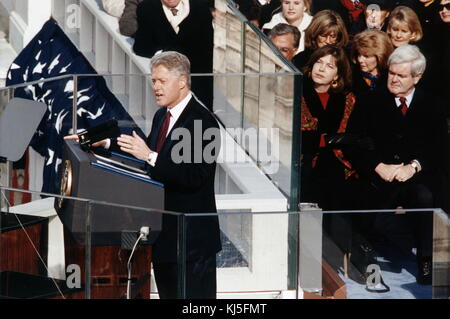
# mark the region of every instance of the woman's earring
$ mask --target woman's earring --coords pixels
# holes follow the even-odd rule
[[[338,82],[335,80],[334,79],[331,83],[331,87],[334,89],[336,89],[338,85]]]

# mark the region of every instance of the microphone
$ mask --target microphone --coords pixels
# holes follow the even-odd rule
[[[89,148],[93,144],[104,139],[109,138],[114,138],[120,136],[120,131],[118,125],[117,119],[112,118],[100,124],[87,129],[77,134],[79,139],[80,147],[85,150]]]

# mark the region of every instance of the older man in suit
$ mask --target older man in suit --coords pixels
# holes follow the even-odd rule
[[[123,135],[117,139],[117,144],[122,151],[148,162],[148,171],[151,177],[165,184],[165,210],[191,214],[216,212],[214,185],[216,159],[220,146],[220,133],[218,124],[213,115],[197,101],[190,90],[189,60],[180,53],[169,51],[155,56],[151,61],[151,69],[153,88],[157,104],[161,107],[155,114],[150,134],[145,141],[136,134],[131,136]],[[219,226],[217,216],[209,217],[187,217],[185,222],[187,250],[186,281],[186,298],[216,298],[216,254],[221,248]],[[178,278],[177,249],[178,220],[173,216],[164,215],[162,232],[154,246],[153,261],[156,281],[161,298],[176,298]]]
[[[441,106],[434,103],[434,98],[417,86],[427,65],[425,58],[417,47],[410,45],[404,45],[395,50],[388,60],[389,69],[387,89],[381,89],[361,98],[349,123],[347,132],[368,137],[373,141],[373,148],[354,148],[348,151],[348,155],[358,172],[369,181],[374,209],[405,208],[426,208],[439,207],[438,197],[440,184],[440,176],[443,165],[441,161],[445,145],[446,125]],[[416,278],[418,283],[431,285],[432,227],[432,213],[379,214],[377,222],[384,233],[397,244],[409,250],[413,247],[417,247],[418,274]],[[400,226],[406,234],[398,235]]]
[[[177,51],[187,56],[191,63],[191,73],[213,73],[213,53],[214,35],[211,10],[214,2],[210,0],[145,0],[137,6],[137,16],[138,28],[135,34],[135,41],[133,47],[134,52],[138,55],[150,58],[159,51],[165,51],[172,50]],[[212,109],[213,95],[213,81],[211,77],[201,76],[203,77],[193,77],[193,91],[206,106]]]

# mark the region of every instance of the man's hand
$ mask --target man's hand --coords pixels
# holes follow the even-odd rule
[[[400,182],[404,182],[410,179],[415,173],[416,172],[413,166],[409,164],[407,164],[398,169],[395,174],[394,179]]]
[[[375,171],[384,181],[388,182],[392,182],[394,179],[398,170],[403,167],[403,163],[401,164],[389,164],[379,163],[375,169]]]
[[[131,136],[122,134],[117,140],[119,146],[121,150],[132,155],[137,158],[141,160],[146,161],[151,151],[144,140],[133,131]]]

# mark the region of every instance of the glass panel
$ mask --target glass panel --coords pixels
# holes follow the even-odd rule
[[[79,261],[68,258],[72,252],[72,235],[68,232],[66,227],[71,223],[76,224],[75,219],[69,220],[58,214],[62,212],[59,206],[85,215],[87,207],[86,201],[63,197],[51,197],[47,194],[31,193],[26,191],[1,188],[1,195],[4,200],[1,207],[0,252],[0,294],[2,298],[39,299],[78,299],[84,297],[84,260]],[[24,197],[33,195],[41,198],[28,203],[15,205],[10,205],[10,198],[19,195]],[[84,237],[78,237],[80,244],[85,246]],[[83,221],[79,226],[83,232],[85,227]]]
[[[152,261],[158,260],[161,250],[157,247],[153,249],[154,244],[161,234],[163,218],[165,222],[172,218],[176,226],[177,215],[135,207],[96,202],[90,202],[89,213],[90,244],[89,258],[86,254],[86,262],[90,261],[89,268],[90,286],[90,298],[97,299],[146,299],[158,297],[156,284],[151,265]],[[147,201],[149,207],[153,198],[162,195],[151,191],[151,189],[142,190],[148,196],[142,196],[142,192],[136,195],[141,197],[141,201]],[[176,244],[177,231],[175,227],[174,236],[173,263],[176,263],[176,247],[181,245]],[[126,193],[132,197],[134,192],[130,189]]]

